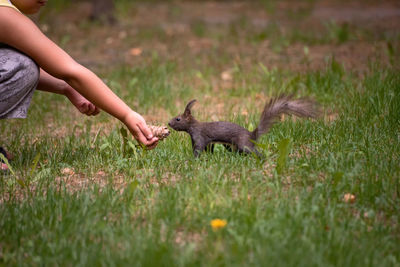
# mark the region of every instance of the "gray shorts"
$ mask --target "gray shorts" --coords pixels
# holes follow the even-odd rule
[[[19,51],[7,46],[0,44],[0,119],[9,118],[26,118],[27,112],[33,93],[37,86],[39,79],[39,67],[32,59]]]

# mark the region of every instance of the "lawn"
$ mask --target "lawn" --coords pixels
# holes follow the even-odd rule
[[[181,113],[189,99],[198,99],[192,111],[200,121],[231,121],[249,129],[256,128],[264,102],[281,93],[292,93],[297,97],[310,97],[320,103],[321,115],[315,120],[284,117],[257,144],[265,158],[229,152],[221,145],[212,153],[204,153],[198,158],[193,157],[189,134],[174,131],[153,150],[142,150],[131,137],[125,138],[123,124],[104,113],[94,118],[81,115],[63,97],[42,92],[35,92],[27,120],[0,120],[1,142],[15,157],[10,163],[13,172],[0,173],[0,265],[105,266],[400,266],[400,64],[400,8],[393,1],[298,1],[218,1],[121,1],[116,2],[117,24],[107,25],[86,19],[87,3],[65,4],[55,1],[39,16],[33,18],[42,30],[80,62],[93,70],[123,99],[135,110],[144,116],[149,124],[164,125],[173,117]],[[211,226],[216,218],[227,221],[218,228]]]

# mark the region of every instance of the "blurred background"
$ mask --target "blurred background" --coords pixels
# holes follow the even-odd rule
[[[182,1],[78,0],[51,0],[34,19],[43,31],[84,65],[99,70],[106,70],[120,64],[137,65],[157,56],[160,60],[173,60],[179,69],[194,68],[212,68],[221,73],[238,61],[243,69],[262,62],[265,66],[289,69],[294,71],[315,70],[325,66],[327,57],[333,57],[345,66],[354,70],[365,71],[370,60],[388,64],[393,62],[399,47],[400,33],[400,1],[330,0],[279,1],[275,0],[234,1]]]

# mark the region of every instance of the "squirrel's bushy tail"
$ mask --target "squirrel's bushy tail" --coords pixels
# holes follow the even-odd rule
[[[295,115],[301,117],[308,117],[313,118],[317,117],[318,113],[317,106],[315,102],[306,98],[292,99],[293,95],[280,95],[279,97],[271,99],[270,101],[265,104],[264,109],[261,115],[260,122],[258,126],[252,133],[252,139],[256,140],[263,134],[267,132],[270,128],[279,118],[283,114],[291,115]]]

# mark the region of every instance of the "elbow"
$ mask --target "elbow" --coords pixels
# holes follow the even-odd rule
[[[79,81],[82,76],[85,72],[89,71],[86,68],[81,65],[77,63],[73,63],[66,66],[57,74],[57,78],[61,79],[68,83],[69,84],[74,84]]]

